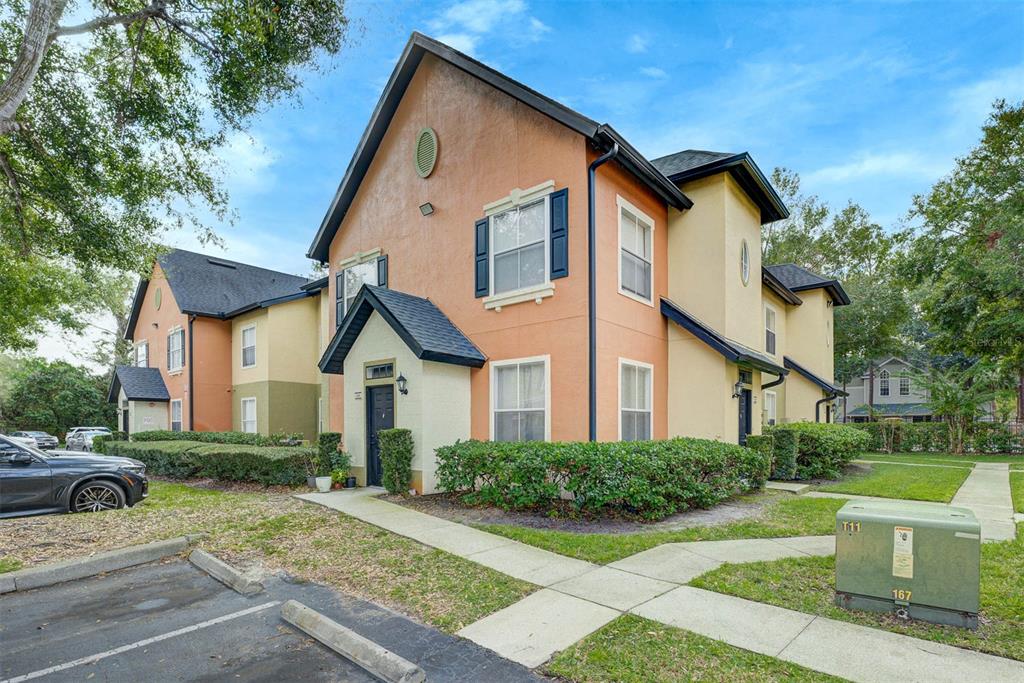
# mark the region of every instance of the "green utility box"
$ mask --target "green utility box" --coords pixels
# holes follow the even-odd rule
[[[934,503],[915,503],[899,501],[849,501],[836,515],[836,604],[842,608],[895,613],[900,616],[974,629],[978,623],[980,580],[980,524],[971,510]]]

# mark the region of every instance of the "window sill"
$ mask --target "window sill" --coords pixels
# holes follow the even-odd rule
[[[489,296],[483,299],[484,309],[500,312],[504,306],[531,301],[540,304],[544,298],[553,296],[555,288],[553,283],[548,282],[526,288]]]
[[[168,370],[168,375],[171,376],[177,376],[183,374],[184,369],[183,368],[179,368],[179,369],[172,370]]]
[[[642,297],[626,290],[619,288],[619,294],[633,300],[651,307],[653,308],[654,306],[653,300],[649,300]]]

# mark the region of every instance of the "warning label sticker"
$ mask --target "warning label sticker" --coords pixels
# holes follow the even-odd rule
[[[893,568],[892,573],[894,577],[912,579],[913,577],[913,528],[897,526],[894,529],[893,562]]]

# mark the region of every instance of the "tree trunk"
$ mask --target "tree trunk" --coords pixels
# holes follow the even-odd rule
[[[17,128],[15,117],[17,112],[32,86],[39,68],[47,51],[48,40],[51,29],[63,13],[67,0],[32,0],[27,18],[22,42],[10,72],[6,79],[0,86],[0,135],[4,135]]]

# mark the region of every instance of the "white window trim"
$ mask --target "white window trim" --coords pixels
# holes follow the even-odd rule
[[[184,431],[184,422],[183,403],[181,399],[171,399],[169,407],[169,427],[173,432],[174,419],[173,421],[175,403],[178,407],[178,411],[182,418],[178,421],[181,425],[181,431]]]
[[[654,308],[655,286],[655,235],[656,227],[653,219],[621,196],[616,195],[616,224],[618,249],[616,253],[617,267],[617,283],[618,293],[629,298]],[[621,225],[623,208],[651,226],[651,252],[650,256],[651,268],[651,299],[649,300],[622,288],[622,230]]]
[[[245,429],[245,405],[248,401],[252,403],[252,413],[253,433],[258,433],[258,425],[257,402],[256,397],[245,397],[240,399],[240,420],[239,422],[240,432],[247,433]]]
[[[495,378],[496,370],[501,367],[526,363],[543,362],[544,366],[545,395],[544,399],[545,403],[544,412],[545,416],[544,435],[544,441],[550,441],[551,405],[550,354],[496,361],[490,361],[489,382],[489,414],[490,432],[489,437],[492,442],[495,437],[495,396],[497,387]]]
[[[347,315],[348,311],[348,304],[347,281],[344,275],[344,271],[353,267],[376,261],[382,255],[382,251],[379,247],[368,251],[362,252],[358,252],[354,255],[344,260],[339,263],[338,270],[335,274],[335,287],[340,275],[341,285],[341,299],[345,309],[343,315]],[[336,320],[336,325],[340,324],[341,320]],[[335,303],[338,299],[336,292],[335,299]],[[379,275],[379,269],[374,272]],[[377,281],[379,285],[379,276]]]
[[[771,424],[771,420],[775,420],[775,424],[778,424],[778,414],[777,416],[778,401],[777,392],[770,390],[764,390],[764,408],[765,416],[764,420],[765,424]],[[772,399],[771,405],[776,415],[771,415],[768,409],[769,403],[768,398],[770,395]]]
[[[137,343],[134,348],[134,359],[136,367],[149,367],[149,355],[148,340],[144,340]],[[138,366],[139,354],[139,348],[146,348],[146,366]]]
[[[898,396],[910,396],[912,391],[911,378],[906,376],[900,376],[898,384]],[[904,385],[906,388],[906,393],[904,393]]]
[[[548,181],[527,190],[514,189],[510,195],[503,199],[484,206],[485,215],[488,219],[488,291],[494,292],[494,231],[491,227],[490,220],[494,215],[540,200],[544,201],[545,228],[543,240],[545,277],[541,283],[487,296],[483,300],[484,309],[500,312],[503,306],[530,301],[541,304],[544,298],[553,296],[555,287],[551,280],[550,252],[551,242],[550,194],[554,191],[554,181]]]
[[[170,329],[167,336],[168,347],[170,344],[170,336],[183,333],[184,329],[181,325],[175,326]],[[168,375],[177,375],[184,371],[184,361],[178,367],[168,367]],[[184,355],[185,341],[184,335],[182,335],[182,355]]]
[[[240,367],[243,369],[255,368],[257,364],[256,359],[256,328],[257,326],[254,322],[243,327],[242,326],[240,340]],[[253,333],[253,343],[252,347],[254,351],[253,356],[253,362],[247,365],[245,362],[245,332],[252,329]]]
[[[886,370],[881,370],[879,374],[879,381],[878,386],[879,396],[891,396],[890,373]],[[884,385],[885,392],[882,391]]]
[[[629,365],[650,370],[650,379],[648,402],[650,408],[649,431],[651,439],[655,439],[653,426],[654,410],[654,390],[655,378],[654,365],[640,361],[619,357],[618,360],[618,411],[617,415],[618,427],[617,431],[618,433],[617,440],[622,442],[622,371],[624,365]]]
[[[351,266],[360,264],[377,258],[383,254],[381,247],[377,247],[366,251],[358,252],[338,262],[338,270],[343,270]]]
[[[764,316],[765,344],[765,352],[777,356],[779,355],[779,337],[778,330],[779,310],[769,303],[765,303],[764,306],[765,311]],[[767,348],[767,333],[769,330],[774,334],[775,350],[770,353]],[[768,327],[768,313],[769,309],[772,313],[774,318],[774,326],[771,328]]]
[[[750,279],[750,273],[752,265],[749,246],[745,238],[741,241],[740,264],[740,268],[741,282],[745,287],[749,285]]]

